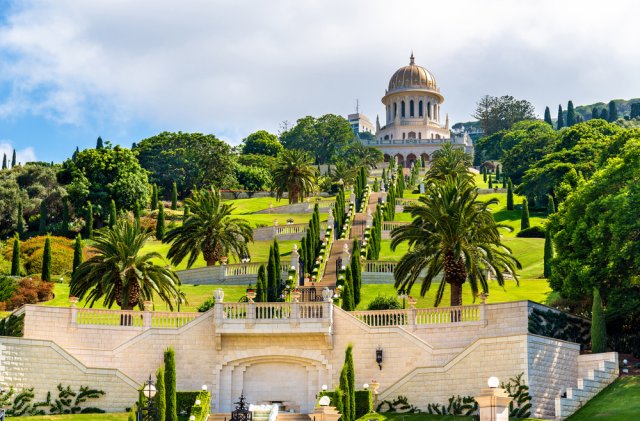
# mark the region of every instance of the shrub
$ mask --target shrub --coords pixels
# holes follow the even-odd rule
[[[371,301],[368,306],[366,310],[382,310],[397,309],[401,309],[401,304],[398,299],[394,296],[383,296],[379,295]]]
[[[1,320],[0,321],[0,336],[22,337],[24,330],[24,321],[25,315],[16,316],[12,314],[7,317]]]
[[[591,334],[592,352],[597,353],[606,352],[607,345],[605,316],[603,310],[601,297],[598,288],[594,288],[593,293],[592,318],[591,323]]]
[[[62,274],[72,272],[74,251],[73,246],[73,241],[64,237],[54,236],[50,236],[52,264],[52,274]],[[27,274],[40,274],[42,271],[42,265],[46,236],[38,236],[28,239],[20,244],[21,256],[22,261]],[[4,250],[4,257],[10,260],[13,252],[13,244],[8,244]]]
[[[3,302],[5,310],[13,310],[25,304],[35,304],[42,301],[47,301],[53,298],[53,294],[52,292],[53,286],[51,283],[42,281],[36,277],[34,278],[24,278],[18,281],[18,286],[11,298]]]
[[[372,394],[370,390],[359,390],[355,392],[355,418],[357,419],[373,411],[373,403]]]
[[[379,413],[384,412],[390,412],[413,413],[420,413],[421,410],[408,402],[408,399],[404,396],[400,395],[394,401],[385,400],[379,403],[375,411]]]
[[[517,237],[526,238],[545,238],[546,230],[541,226],[532,226],[534,227],[527,228],[520,231],[516,234]]]
[[[176,391],[176,405],[177,411],[179,415],[187,415],[190,411],[199,395],[200,391]]]
[[[201,305],[197,308],[197,311],[200,312],[205,312],[209,310],[214,307],[215,303],[215,299],[212,297],[210,297]]]
[[[0,302],[5,301],[11,298],[17,289],[18,285],[16,278],[7,276],[0,275]]]
[[[171,347],[164,352],[165,372],[166,407],[166,421],[177,421],[176,382],[176,376],[175,353]]]
[[[509,416],[512,418],[528,418],[531,414],[530,407],[531,409],[531,397],[529,393],[529,388],[525,383],[523,377],[524,373],[521,373],[514,378],[510,378],[510,382],[506,384],[502,383],[501,387],[506,390],[509,396],[513,398],[509,405]]]
[[[429,414],[448,415],[459,415],[470,416],[478,411],[478,404],[473,397],[469,396],[462,397],[458,395],[454,395],[449,398],[447,406],[434,403],[428,404],[427,411]]]

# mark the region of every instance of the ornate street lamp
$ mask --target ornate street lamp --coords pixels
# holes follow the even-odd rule
[[[155,406],[155,402],[154,398],[156,393],[156,388],[151,375],[149,375],[149,379],[144,383],[143,388],[143,393],[146,398],[146,405],[139,408],[139,415],[138,417],[140,421],[157,421],[157,409]]]

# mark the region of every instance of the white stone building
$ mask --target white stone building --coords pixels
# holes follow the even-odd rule
[[[392,76],[381,102],[385,105],[385,125],[381,127],[379,115],[376,119],[376,127],[375,140],[365,141],[368,146],[373,146],[381,150],[384,154],[385,163],[396,157],[408,167],[422,157],[428,162],[435,151],[441,148],[443,144],[452,142],[462,148],[468,153],[473,155],[473,143],[466,133],[452,134],[449,127],[448,116],[444,116],[444,125],[441,109],[444,100],[433,74],[423,67],[416,65],[412,53],[409,65],[400,68]]]

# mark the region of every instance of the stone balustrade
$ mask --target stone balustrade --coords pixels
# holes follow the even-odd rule
[[[147,329],[152,328],[179,328],[198,318],[202,313],[188,312],[170,312],[134,311],[99,309],[91,309],[93,308],[82,309],[71,307],[71,323],[79,327],[84,327],[93,328],[99,326],[117,326]]]
[[[394,269],[398,262],[395,261],[366,260],[363,272],[376,273],[393,273]]]
[[[403,207],[409,205],[414,205],[419,204],[419,203],[418,199],[404,198],[396,198],[395,201],[395,205],[397,206],[401,206]]]
[[[475,323],[485,321],[484,308],[482,305],[473,305],[471,306],[424,308],[418,309],[414,308],[398,310],[355,311],[350,313],[359,320],[370,326],[408,326],[452,324],[461,325],[467,323]]]
[[[182,283],[203,285],[212,284],[246,285],[250,283],[255,283],[260,265],[266,264],[266,262],[251,262],[244,263],[221,265],[203,267],[199,268],[175,271]],[[281,276],[284,280],[288,275],[289,263],[281,263]]]

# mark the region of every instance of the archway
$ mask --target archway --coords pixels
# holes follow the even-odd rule
[[[395,155],[394,158],[397,158],[398,165],[400,166],[404,166],[404,156],[401,154],[399,153]]]
[[[389,155],[385,153],[384,156],[384,162],[390,162],[391,159],[390,155]]]
[[[417,158],[415,154],[411,153],[407,156],[407,167],[411,167],[412,164],[417,164]]]
[[[426,153],[422,153],[421,155],[421,159],[423,160],[425,164],[429,162],[429,155]]]

